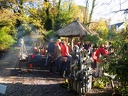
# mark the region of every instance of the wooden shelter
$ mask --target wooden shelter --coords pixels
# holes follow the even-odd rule
[[[79,37],[81,42],[82,42],[83,37],[85,37],[88,33],[89,35],[94,34],[90,31],[89,30],[86,26],[79,22],[78,18],[77,20],[74,21],[68,24],[64,27],[60,29],[56,32],[56,35],[59,37],[69,37],[70,38],[70,42],[72,45],[72,49],[73,47],[73,37]]]
[[[88,34],[92,34],[87,27],[86,28],[84,24],[83,26],[83,24],[78,21],[80,20],[76,20],[68,24],[64,27],[58,30],[57,32],[57,36],[60,37],[80,37],[80,38]]]

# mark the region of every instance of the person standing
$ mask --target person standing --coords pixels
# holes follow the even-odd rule
[[[94,51],[92,57],[93,60],[97,62],[95,62],[96,64],[96,70],[95,77],[101,77],[102,76],[102,72],[103,68],[100,66],[99,65],[105,61],[104,56],[107,56],[108,55],[108,51],[104,49],[106,48],[103,47],[103,44],[100,44],[99,48],[96,48],[98,49]],[[102,58],[102,59],[101,60],[101,58]]]
[[[62,41],[61,50],[61,58],[60,71],[60,75],[66,75],[64,74],[66,73],[63,74],[63,70],[64,71],[67,73],[69,73],[70,67],[70,66],[72,63],[72,58],[69,52],[69,48],[66,41],[64,40]],[[69,62],[68,63],[68,61],[69,61]]]
[[[83,46],[85,50],[89,50],[89,49],[91,46],[90,42],[88,41],[87,40]]]
[[[48,45],[48,53],[52,54],[53,56],[54,54],[54,50],[55,48],[54,41],[51,37],[50,42]]]
[[[96,53],[97,48],[95,47],[94,46],[92,53],[92,62],[91,66],[94,71],[95,72],[97,65],[97,60],[96,62],[97,58]],[[94,74],[93,74],[94,76],[96,75]]]
[[[56,72],[59,72],[60,70],[60,62],[59,62],[61,55],[61,48],[59,44],[60,42],[59,38],[55,43],[54,56],[55,63],[56,67]]]
[[[55,48],[54,41],[51,37],[49,44],[48,45],[47,53],[45,66],[48,66],[48,60],[49,56],[54,56],[54,50]]]
[[[91,45],[90,41],[86,41],[84,45],[83,46],[84,49],[87,53],[88,51],[88,53],[91,58],[92,54],[92,43]]]

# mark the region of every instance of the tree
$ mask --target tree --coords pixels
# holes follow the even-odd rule
[[[50,17],[50,11],[51,5],[49,1],[50,0],[44,0],[44,6],[47,6],[45,8],[46,18],[45,22],[44,27],[47,31],[52,30],[52,19]]]
[[[89,24],[91,22],[92,16],[92,15],[94,11],[96,0],[93,0],[92,3],[91,11],[89,15]]]
[[[96,0],[92,0],[92,2],[89,1],[91,0],[85,0],[85,9],[84,13],[85,11],[83,19],[84,20],[83,23],[89,26],[92,21],[92,17],[94,10],[96,6]]]
[[[16,37],[16,33],[15,26],[16,22],[17,14],[14,13],[9,10],[3,8],[0,10],[1,18],[3,19],[0,19],[0,50],[6,49],[10,47],[14,42]]]
[[[8,48],[15,42],[13,37],[7,33],[11,32],[10,31],[10,28],[8,27],[2,27],[0,30],[0,50],[3,50]]]
[[[95,22],[90,25],[90,29],[93,31],[97,32],[99,35],[100,38],[102,38],[100,39],[104,41],[108,39],[108,26],[107,22],[101,19],[102,20],[100,20],[97,22]]]
[[[55,18],[55,30],[57,30],[61,28],[67,24],[73,21],[74,19],[75,21],[78,17],[81,22],[83,21],[83,8],[85,7],[79,6],[77,5],[72,2],[72,0],[70,2],[70,0],[67,2],[63,2],[63,4],[61,3],[62,4],[58,7],[59,9],[57,15]]]
[[[127,32],[122,32],[124,33],[119,33],[116,35],[115,35],[113,40],[112,43],[113,44],[112,49],[114,49],[114,54],[111,54],[106,60],[108,67],[107,72],[108,70],[109,74],[113,74],[115,75],[116,73],[116,77],[118,81],[120,84],[121,85],[117,86],[120,91],[121,94],[122,92],[122,96],[127,96],[128,94],[128,90],[127,92],[128,88],[127,86],[128,84],[128,75],[127,77],[128,71],[127,72],[128,68],[128,37]]]
[[[56,31],[60,28],[61,28],[60,23],[60,19],[59,21],[60,15],[60,9],[61,11],[60,5],[61,7],[61,1],[63,0],[59,0],[56,7],[57,9],[57,13],[55,17],[54,28],[55,32]]]

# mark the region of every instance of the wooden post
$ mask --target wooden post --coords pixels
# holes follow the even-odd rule
[[[71,50],[73,50],[73,45],[74,47],[73,42],[73,37],[71,37]]]

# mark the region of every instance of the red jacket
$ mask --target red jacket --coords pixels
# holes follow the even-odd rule
[[[92,59],[97,61],[98,62],[102,62],[99,58],[100,54],[103,56],[109,53],[103,48],[99,48],[94,52],[92,54]]]
[[[64,45],[59,46],[61,47],[61,56],[69,56],[69,53],[68,46],[67,46],[63,44]]]

